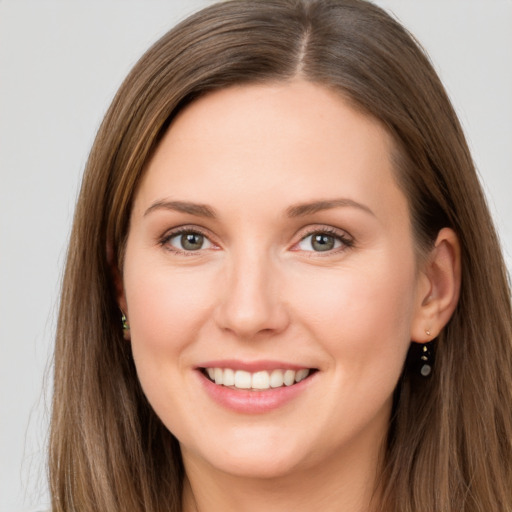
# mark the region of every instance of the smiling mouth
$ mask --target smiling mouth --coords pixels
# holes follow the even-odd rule
[[[228,368],[201,368],[202,373],[212,382],[218,385],[235,389],[261,391],[278,388],[292,386],[308,378],[317,369],[301,369],[297,370],[287,369],[277,369],[270,371],[264,371],[250,372],[242,370],[235,370]]]

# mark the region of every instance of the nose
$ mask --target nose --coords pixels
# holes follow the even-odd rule
[[[231,258],[225,276],[227,278],[220,293],[220,299],[215,313],[217,325],[224,331],[228,331],[242,339],[250,340],[264,334],[268,335],[280,333],[289,325],[289,314],[283,297],[282,276],[278,264],[265,254],[257,254],[253,251],[247,251]]]

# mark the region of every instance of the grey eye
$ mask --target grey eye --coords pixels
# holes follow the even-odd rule
[[[336,248],[340,247],[342,242],[337,236],[326,233],[320,232],[316,232],[318,233],[313,233],[305,237],[299,242],[298,246],[301,250],[308,251],[322,252],[329,251]]]
[[[174,247],[180,250],[185,251],[196,251],[212,247],[212,244],[205,236],[200,233],[194,232],[183,232],[171,237],[169,240],[169,244]]]

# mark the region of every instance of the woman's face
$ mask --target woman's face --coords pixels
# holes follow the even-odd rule
[[[342,460],[375,457],[387,431],[393,392],[400,374],[426,286],[416,264],[407,200],[395,181],[391,160],[392,140],[377,122],[351,109],[336,93],[300,80],[287,83],[233,87],[206,96],[186,108],[172,124],[150,162],[135,199],[126,250],[121,303],[128,313],[133,354],[142,387],[156,413],[181,443],[185,463],[248,476],[279,476],[315,467],[332,468]]]

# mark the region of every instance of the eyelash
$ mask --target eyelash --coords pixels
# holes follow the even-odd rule
[[[324,251],[302,251],[309,254],[310,257],[317,256],[322,256],[322,252],[327,253],[324,255],[331,255],[335,253],[341,252],[354,246],[354,239],[345,233],[331,227],[316,227],[308,230],[293,247],[297,247],[306,239],[314,235],[326,235],[332,237],[341,243],[340,247],[335,248]],[[206,249],[190,250],[183,250],[169,244],[170,240],[183,234],[200,235],[211,244],[215,247],[215,245],[207,234],[199,228],[195,227],[182,226],[172,230],[171,232],[167,232],[159,241],[159,245],[165,248],[175,254],[187,256],[192,256]],[[302,249],[291,249],[299,251]]]
[[[193,256],[199,253],[205,249],[199,249],[195,251],[191,250],[183,250],[169,244],[170,240],[176,237],[184,234],[199,235],[201,236],[211,244],[214,246],[216,245],[211,241],[209,236],[199,228],[195,227],[182,226],[172,230],[171,232],[167,232],[159,241],[159,245],[171,252],[178,255],[189,256]]]
[[[308,230],[294,246],[296,247],[305,240],[314,235],[326,235],[332,237],[341,243],[341,246],[339,247],[324,251],[326,256],[341,252],[351,248],[354,246],[354,239],[346,233],[331,227],[316,227]],[[310,254],[308,256],[312,257],[323,256],[322,251],[303,251]]]

